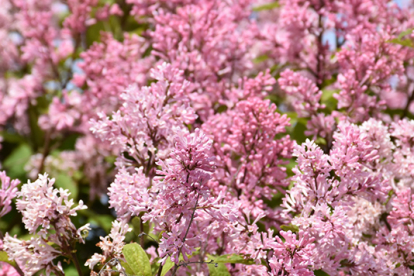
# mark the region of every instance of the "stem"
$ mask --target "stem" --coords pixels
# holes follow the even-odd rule
[[[161,263],[158,271],[157,274],[157,276],[161,276],[162,271],[163,267],[163,266]]]
[[[46,134],[45,143],[42,156],[42,159],[38,169],[38,174],[41,174],[43,172],[46,158],[48,156],[50,148],[51,133],[50,129]]]
[[[17,263],[18,262],[15,262],[15,266],[13,266],[20,276],[24,276],[24,273],[21,269]]]
[[[188,227],[184,236],[183,241],[182,239],[183,245],[179,248],[179,252],[178,256],[180,256],[182,248],[183,247],[187,236],[191,225],[193,221],[195,213],[198,204],[199,196],[200,196],[198,193],[197,197],[193,212],[191,216],[191,218]],[[172,276],[176,276],[175,275],[179,267],[179,265],[175,264],[173,272],[172,271]]]
[[[82,276],[82,271],[78,260],[77,257],[76,253],[72,252],[71,255],[72,259],[77,270],[79,276]]]
[[[144,233],[144,225],[142,219],[142,217],[138,218],[140,219],[140,232],[143,233]],[[143,249],[144,247],[144,236],[143,234],[140,238],[140,244]]]

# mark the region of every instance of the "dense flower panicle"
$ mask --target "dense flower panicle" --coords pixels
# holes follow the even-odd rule
[[[290,70],[286,70],[281,74],[281,78],[279,80],[279,84],[282,90],[288,95],[294,98],[292,102],[295,109],[299,116],[307,116],[314,115],[318,109],[324,108],[324,106],[319,104],[322,93],[318,88],[311,80],[306,78],[301,75]]]
[[[59,271],[57,272],[63,273],[63,270],[61,266],[60,262],[55,265],[52,261],[62,253],[55,249],[50,245],[42,238],[32,238],[28,241],[24,241],[20,240],[15,237],[11,237],[7,233],[4,240],[4,249],[12,260],[17,260],[26,275],[33,275],[37,272],[42,269],[46,269],[47,276],[52,272]]]
[[[414,4],[409,1],[379,0],[170,0],[126,0],[122,1],[76,0],[0,0],[0,166],[19,179],[31,179],[18,190],[19,180],[12,180],[0,171],[0,217],[7,218],[21,212],[23,223],[21,227],[7,221],[0,223],[0,242],[0,248],[16,266],[0,263],[0,275],[62,275],[84,263],[95,276],[102,267],[110,275],[112,268],[125,275],[123,245],[138,241],[150,257],[152,274],[166,274],[163,268],[172,268],[168,275],[293,275],[302,276],[327,273],[331,275],[412,275],[414,264],[414,188],[414,31]],[[70,179],[79,194],[56,188],[48,175]],[[97,239],[100,252],[81,252],[76,244]],[[111,232],[101,236],[107,220],[89,217],[95,212],[100,216],[114,215]],[[87,207],[78,198],[88,198],[93,212],[80,211]],[[32,237],[22,241],[15,236],[24,233],[23,225]],[[92,230],[88,224],[77,227],[89,221],[100,222]],[[108,213],[98,209],[105,206],[113,209]],[[89,229],[93,234],[85,239]],[[229,256],[229,263],[222,263]]]
[[[64,272],[59,262],[56,266],[52,261],[60,255],[66,256],[70,255],[72,250],[72,246],[78,242],[84,243],[84,231],[90,230],[89,223],[77,229],[70,219],[70,216],[76,216],[78,210],[87,209],[80,200],[79,205],[74,207],[73,199],[69,199],[70,192],[61,188],[59,189],[53,189],[54,179],[48,179],[47,174],[43,175],[39,174],[39,179],[32,183],[30,181],[22,186],[21,191],[17,193],[18,198],[16,202],[16,207],[18,211],[22,213],[25,228],[32,234],[36,234],[36,237],[32,237],[30,241],[23,241],[11,236],[6,233],[4,240],[4,249],[12,260],[15,260],[22,268],[27,275],[32,275],[41,269],[45,269],[48,276],[51,272],[58,273]],[[56,246],[53,247],[48,243],[52,243]]]
[[[98,137],[103,140],[108,140],[113,147],[119,148],[120,151],[132,157],[134,162],[141,166],[145,165],[148,158],[150,159],[149,166],[155,166],[155,161],[159,158],[164,159],[168,155],[173,137],[175,132],[186,129],[185,124],[193,123],[197,116],[189,105],[188,100],[185,96],[185,90],[188,84],[182,77],[182,72],[167,64],[164,64],[157,67],[157,69],[152,71],[152,76],[159,81],[153,84],[149,87],[143,87],[139,89],[135,86],[129,87],[121,96],[123,103],[121,108],[113,114],[111,119],[104,114],[100,114],[99,121],[91,120],[92,126],[91,130]],[[122,162],[129,162],[127,159]]]
[[[252,66],[249,51],[254,33],[254,29],[251,22],[242,26],[241,21],[248,21],[247,15],[243,1],[210,1],[197,1],[197,4],[191,4],[176,8],[176,13],[167,12],[161,9],[154,15],[155,30],[150,33],[154,49],[153,54],[170,63],[175,67],[183,70],[186,78],[191,84],[189,89],[194,108],[203,120],[212,114],[211,108],[216,108],[216,103],[226,98],[226,90],[246,71]]]
[[[338,55],[338,62],[342,71],[338,76],[338,86],[341,90],[340,93],[335,95],[338,100],[338,108],[346,108],[347,114],[352,120],[359,121],[367,120],[371,116],[380,111],[385,102],[381,98],[381,94],[391,90],[389,80],[392,75],[402,75],[403,70],[403,56],[399,47],[386,42],[390,37],[386,34],[377,34],[375,30],[371,31],[361,30],[357,29],[353,34],[349,36],[346,46]],[[365,92],[368,90],[376,94],[375,96],[370,96]]]
[[[127,219],[134,215],[137,216],[142,212],[147,211],[151,205],[152,198],[148,192],[148,189],[150,182],[143,172],[141,167],[131,174],[124,168],[120,168],[115,177],[114,181],[108,189],[109,201],[110,207],[115,209],[115,210],[119,219]]]
[[[203,129],[211,135],[214,141],[212,151],[216,158],[217,169],[214,175],[214,180],[210,185],[212,190],[217,194],[226,191],[228,200],[232,202],[240,201],[242,212],[251,214],[255,218],[262,216],[264,211],[270,220],[280,220],[278,213],[265,205],[263,201],[270,199],[272,195],[288,185],[286,181],[286,172],[282,166],[285,162],[282,158],[289,158],[293,144],[288,136],[275,140],[276,135],[285,132],[285,128],[289,125],[289,120],[285,115],[281,116],[276,110],[276,106],[267,100],[252,97],[246,100],[238,102],[234,108],[220,114],[213,116],[203,125]]]
[[[1,217],[8,213],[12,209],[11,205],[12,201],[12,199],[16,197],[18,191],[17,187],[20,183],[20,181],[16,179],[12,180],[7,176],[5,171],[0,171],[0,179],[1,183],[0,192],[0,217]]]
[[[76,228],[66,218],[70,216],[76,216],[76,211],[88,208],[80,200],[78,206],[73,207],[74,204],[73,199],[69,199],[70,192],[61,188],[59,190],[54,188],[53,185],[55,181],[54,179],[48,179],[47,173],[43,175],[39,175],[39,179],[32,183],[30,181],[22,186],[21,190],[18,194],[18,198],[16,204],[16,208],[23,214],[23,222],[27,230],[31,233],[37,233],[44,236],[52,225],[55,229],[60,228],[65,231],[72,232],[71,234],[75,236],[76,234]],[[39,231],[39,226],[42,229]]]

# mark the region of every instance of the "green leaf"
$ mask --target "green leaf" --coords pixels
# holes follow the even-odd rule
[[[316,270],[315,272],[314,270],[314,275],[317,276],[329,276],[329,274],[328,274],[322,270]]]
[[[410,39],[405,39],[403,40],[401,39],[396,38],[388,41],[390,43],[397,44],[407,47],[414,48],[414,44],[413,43]]]
[[[167,274],[169,270],[174,267],[174,263],[169,259],[171,258],[167,258],[167,259],[162,269],[161,276],[163,276]]]
[[[9,264],[13,266],[17,265],[16,264],[15,261],[11,260],[9,260],[7,253],[3,251],[0,251],[0,262],[4,262]]]
[[[69,176],[65,174],[59,174],[56,178],[55,185],[56,187],[66,189],[71,193],[70,197],[74,199],[77,199],[78,193],[78,187],[76,182]]]
[[[338,90],[334,90],[324,89],[323,91],[322,89],[321,103],[324,104],[329,111],[336,110],[338,101],[334,96],[336,94],[340,91]]]
[[[77,276],[79,275],[75,267],[71,266],[65,269],[64,270],[65,276]]]
[[[405,36],[411,34],[414,30],[414,28],[410,28],[404,31],[399,34],[398,39],[400,39]]]
[[[269,58],[268,56],[264,54],[265,55],[261,55],[257,57],[252,61],[257,64],[258,63],[264,62],[265,61],[269,59]]]
[[[26,172],[25,172],[24,168],[26,164],[30,159],[32,152],[31,148],[26,144],[22,144],[13,151],[4,162],[4,166],[7,170],[8,171],[8,175],[12,178],[17,178],[21,176],[24,176]]]
[[[276,1],[269,3],[255,7],[253,7],[252,11],[258,12],[262,11],[269,10],[280,7],[280,4]]]
[[[124,269],[127,274],[132,275],[134,274],[134,272],[128,264],[128,263],[121,261],[121,265]]]
[[[412,40],[410,39],[402,39],[403,37],[412,33],[414,29],[414,28],[410,28],[405,31],[401,32],[398,36],[398,37],[387,41],[387,42],[395,44],[397,44],[408,47],[413,48],[414,48],[414,44]]]
[[[287,225],[282,225],[280,226],[283,231],[290,231],[294,233],[298,233],[299,231],[299,227],[295,225],[291,224]]]
[[[224,255],[218,256],[208,255],[209,258],[215,263],[223,263],[221,264],[228,263],[239,263],[248,265],[255,264],[255,261],[251,259],[245,259],[240,255],[234,254],[230,254],[228,255]]]
[[[307,130],[306,123],[300,120],[304,118],[300,118],[297,122],[293,128],[291,135],[291,138],[295,140],[299,144],[301,144],[306,141],[306,137],[305,132]]]
[[[208,264],[209,272],[210,272],[210,276],[229,276],[231,275],[228,270],[224,263],[218,263],[217,267],[216,268],[216,264],[212,263],[214,264]]]
[[[128,264],[135,275],[152,276],[151,273],[151,267],[150,262],[146,253],[142,247],[139,244],[135,243],[131,243],[133,244],[129,244],[125,245],[122,251]]]

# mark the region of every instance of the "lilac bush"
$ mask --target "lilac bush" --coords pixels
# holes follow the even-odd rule
[[[0,276],[47,275],[142,275],[146,276],[219,275],[319,276],[324,275],[414,275],[414,2],[385,0],[212,0],[0,0]]]

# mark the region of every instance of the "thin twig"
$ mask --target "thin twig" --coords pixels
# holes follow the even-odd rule
[[[178,255],[179,256],[180,256],[182,248],[183,247],[187,236],[191,225],[193,221],[196,209],[197,209],[198,202],[200,194],[198,194],[197,197],[196,201],[191,218],[187,229],[183,239],[182,241],[183,245],[179,248]],[[172,275],[172,276],[176,276],[175,275],[179,267],[179,265],[175,264],[174,269]]]
[[[79,276],[82,276],[82,272],[79,262],[77,258],[76,253],[72,252],[71,255],[72,259],[77,270]]]

